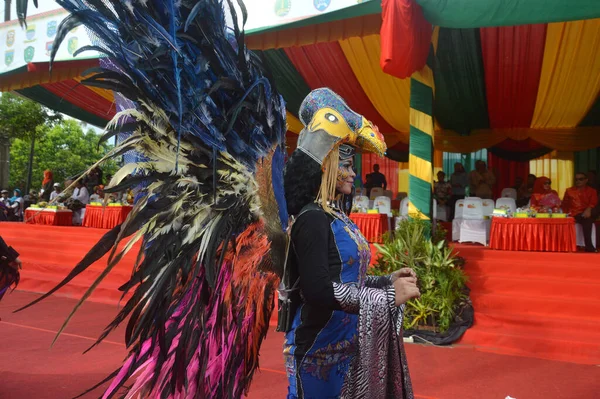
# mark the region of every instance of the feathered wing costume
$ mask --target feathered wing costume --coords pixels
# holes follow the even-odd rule
[[[247,18],[241,0],[234,6],[231,0],[56,0],[72,14],[60,24],[51,58],[72,28],[84,24],[96,44],[79,50],[96,50],[110,59],[111,68],[99,68],[83,83],[114,91],[137,105],[118,114],[109,125],[104,140],[121,132],[133,132],[106,157],[115,157],[132,150],[140,154],[144,161],[125,165],[113,178],[105,192],[115,192],[144,184],[145,188],[126,221],[105,234],[65,279],[39,301],[62,287],[106,253],[110,253],[107,267],[82,298],[65,323],[134,244],[142,243],[130,280],[120,288],[132,296],[99,338],[97,344],[129,316],[125,340],[130,353],[123,366],[101,382],[112,381],[103,398],[114,397],[131,381],[124,396],[151,398],[239,398],[246,392],[258,363],[258,350],[267,331],[285,255],[288,218],[283,190],[284,141],[286,129],[284,102],[264,74],[259,58],[245,47],[243,30],[239,28],[237,10],[241,10],[241,21]],[[329,147],[348,141],[352,144],[383,141],[381,136],[369,136],[365,132],[330,134],[313,125],[313,136],[329,140]],[[335,122],[323,112],[330,124]]]

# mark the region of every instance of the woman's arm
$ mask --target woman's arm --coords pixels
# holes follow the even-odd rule
[[[300,280],[299,283],[303,298],[309,304],[335,310],[343,310],[349,313],[358,313],[362,303],[385,303],[392,308],[396,307],[397,297],[395,287],[400,279],[396,283],[387,285],[381,288],[359,287],[353,283],[343,283],[333,282],[330,276],[328,253],[329,234],[331,234],[329,217],[321,211],[309,211],[300,216],[294,224],[292,231],[292,241],[296,255]],[[402,295],[413,296],[412,287],[413,283],[411,281],[408,294],[403,291]]]

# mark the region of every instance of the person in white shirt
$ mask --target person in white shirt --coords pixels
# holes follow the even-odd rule
[[[83,183],[82,180],[79,180],[71,198],[75,200],[79,200],[82,204],[87,205],[89,202],[90,196],[88,191],[86,187]]]
[[[86,187],[81,179],[77,183],[77,185],[72,194],[71,199],[79,201],[82,205],[82,208],[78,209],[73,209],[73,225],[81,225],[83,221],[85,210],[85,205],[89,204],[90,195]]]
[[[94,186],[94,192],[95,193],[90,196],[90,203],[97,202],[102,202],[104,198],[104,194],[103,191],[104,185]]]
[[[50,194],[50,201],[53,201],[58,197],[63,197],[63,195],[61,195],[60,184],[58,183],[54,183],[53,187],[54,191]],[[60,198],[55,202],[60,202],[61,200]]]

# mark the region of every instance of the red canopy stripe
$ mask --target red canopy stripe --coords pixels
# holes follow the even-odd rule
[[[300,47],[291,47],[284,49],[287,55],[311,89],[322,87],[329,87],[343,98],[351,108],[358,111],[375,124],[384,135],[392,135],[395,131],[383,118],[377,111],[361,87],[352,70],[338,42],[329,42]]]
[[[536,103],[546,38],[546,24],[491,28],[481,28],[480,33],[486,85],[487,102],[491,128],[503,128],[530,127]]]
[[[40,86],[66,101],[84,110],[107,120],[112,119],[116,112],[114,104],[91,90],[84,85],[73,79],[57,82],[43,84]]]

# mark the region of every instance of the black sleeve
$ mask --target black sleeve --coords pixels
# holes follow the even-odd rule
[[[302,294],[306,303],[326,309],[342,310],[349,313],[357,314],[362,303],[369,303],[381,301],[391,308],[394,308],[395,291],[393,285],[384,285],[385,277],[376,280],[384,286],[380,288],[363,287],[359,288],[356,284],[335,282],[331,277],[329,260],[328,255],[331,230],[329,217],[323,211],[309,211],[298,217],[292,229],[292,242],[296,256]]]
[[[1,236],[0,239],[0,257],[5,257],[9,261],[13,261],[17,259],[19,255],[13,248],[8,246],[2,238]]]
[[[305,301],[311,305],[324,307],[330,309],[341,310],[340,304],[336,301],[330,276],[328,256],[329,245],[330,223],[328,216],[323,211],[309,211],[300,215],[294,223],[291,235],[291,239],[297,262],[300,281],[300,288]]]

